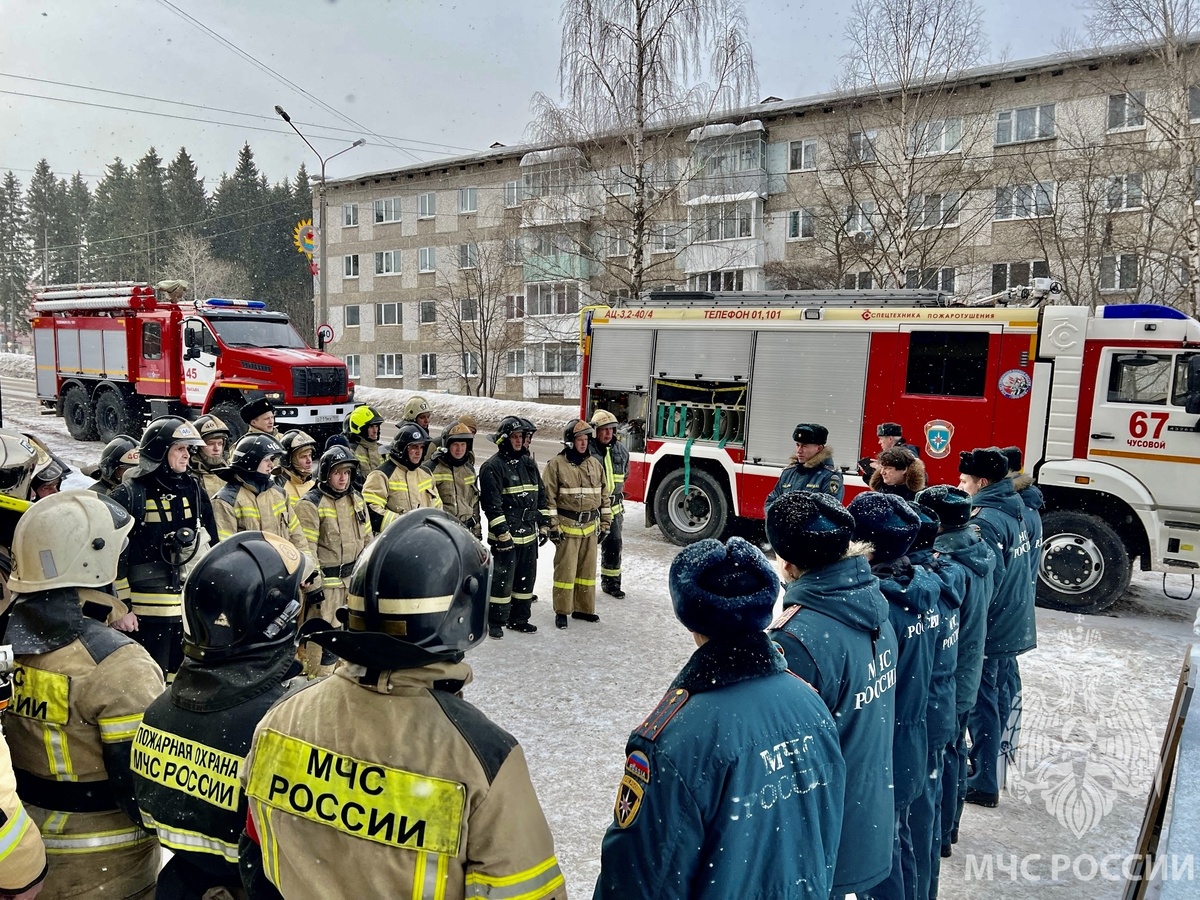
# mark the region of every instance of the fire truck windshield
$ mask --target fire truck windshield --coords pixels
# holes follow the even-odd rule
[[[231,347],[291,348],[306,348],[306,344],[286,319],[275,319],[246,316],[247,317],[207,317],[210,324],[224,344]]]

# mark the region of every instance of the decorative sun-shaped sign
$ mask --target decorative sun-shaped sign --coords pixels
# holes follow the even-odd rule
[[[307,256],[311,260],[316,247],[316,233],[310,218],[297,223],[293,233],[293,242],[298,251]]]

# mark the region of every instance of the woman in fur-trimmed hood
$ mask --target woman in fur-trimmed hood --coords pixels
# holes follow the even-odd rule
[[[917,493],[925,488],[927,479],[924,464],[907,449],[900,447],[894,447],[882,451],[878,458],[879,466],[872,474],[869,481],[869,489],[882,493],[896,495],[911,502]]]

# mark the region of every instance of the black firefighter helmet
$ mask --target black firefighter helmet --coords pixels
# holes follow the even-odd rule
[[[328,630],[315,633],[310,639],[344,659],[374,671],[414,668],[442,661],[455,661],[487,636],[486,624],[492,565],[488,550],[444,510],[423,507],[407,513],[377,536],[359,559],[347,583],[347,607],[338,614],[345,617],[346,631]]]
[[[171,447],[178,443],[183,443],[189,447],[203,447],[205,443],[199,432],[192,423],[178,416],[165,416],[156,419],[148,425],[142,435],[139,445],[139,460],[136,468],[131,470],[134,477],[151,474],[161,468]]]

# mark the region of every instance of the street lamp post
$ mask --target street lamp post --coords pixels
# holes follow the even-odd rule
[[[319,219],[318,223],[319,251],[318,273],[319,281],[319,311],[316,325],[318,330],[327,318],[327,235],[326,164],[334,158],[366,143],[365,139],[360,138],[341,150],[327,157],[323,157],[292,121],[290,117],[281,106],[275,105],[275,111],[301,138],[317,157],[321,164],[318,190],[319,204]],[[324,342],[319,332],[316,336],[319,349],[324,349]]]

